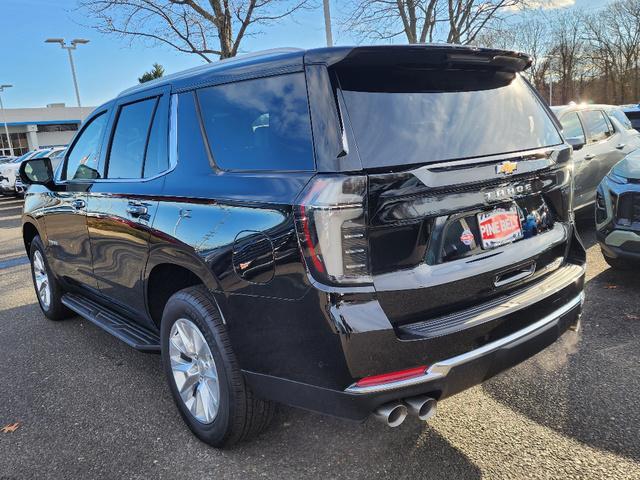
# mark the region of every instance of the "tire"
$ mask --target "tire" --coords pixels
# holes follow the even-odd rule
[[[268,426],[275,411],[275,403],[256,398],[245,382],[232,349],[226,330],[217,307],[205,286],[194,286],[177,292],[168,301],[164,309],[161,326],[162,362],[172,395],[181,415],[193,433],[202,441],[217,448],[222,448],[256,436]],[[218,395],[217,411],[211,419],[211,409],[198,411],[198,400],[215,398],[215,388],[211,363],[217,379]],[[190,331],[193,338],[205,339],[208,350],[200,348],[200,355],[192,353],[199,349],[186,347],[190,342],[182,342],[181,332]],[[191,372],[200,372],[200,379],[194,383],[187,379],[186,367]],[[180,393],[178,383],[182,383],[183,394]],[[179,369],[176,378],[174,367]],[[190,330],[196,327],[198,332]],[[207,402],[201,400],[200,405]]]
[[[37,300],[42,311],[47,318],[54,321],[62,320],[73,316],[73,312],[63,305],[61,301],[64,291],[59,281],[52,272],[48,262],[43,244],[39,236],[35,236],[31,243],[29,258],[30,258],[32,279],[34,286]],[[42,280],[42,274],[46,274],[46,282],[48,285],[48,302],[42,297],[38,290],[39,280]]]
[[[603,251],[603,256],[606,262],[611,267],[616,270],[627,271],[632,270],[637,264],[630,260],[626,260],[622,258],[613,258],[605,255]]]

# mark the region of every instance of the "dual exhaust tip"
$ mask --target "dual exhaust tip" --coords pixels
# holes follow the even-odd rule
[[[373,413],[374,418],[390,427],[396,427],[402,424],[408,415],[417,416],[421,421],[426,421],[436,414],[437,401],[433,398],[425,396],[418,396],[405,399],[401,401],[387,403],[377,408]]]

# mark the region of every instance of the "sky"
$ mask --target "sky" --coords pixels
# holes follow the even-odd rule
[[[78,9],[76,0],[0,0],[0,84],[14,84],[13,88],[5,90],[1,97],[6,108],[42,107],[49,103],[65,102],[67,106],[75,106],[76,102],[67,54],[59,45],[43,43],[46,38],[85,38],[90,40],[89,44],[79,46],[74,53],[82,106],[96,106],[114,97],[121,91],[137,83],[137,78],[156,62],[164,66],[166,74],[176,72],[204,63],[198,56],[173,51],[167,46],[128,41],[99,33],[90,27],[91,19],[84,18]],[[241,50],[248,52],[280,47],[314,48],[324,46],[325,40],[322,8],[315,8],[282,20],[278,24],[262,27],[263,35],[245,38]],[[590,9],[600,6],[606,0],[535,0],[547,7]],[[354,38],[334,21],[334,44],[343,45],[358,43],[358,39]],[[344,0],[331,0],[332,15],[344,15]]]

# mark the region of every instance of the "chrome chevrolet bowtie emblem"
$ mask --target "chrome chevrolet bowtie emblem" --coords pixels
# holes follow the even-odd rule
[[[499,174],[510,175],[514,173],[517,169],[517,162],[508,161],[504,161],[497,165],[496,166],[496,173]]]

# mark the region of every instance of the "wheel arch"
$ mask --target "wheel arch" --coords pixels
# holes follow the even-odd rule
[[[152,253],[147,264],[145,276],[145,295],[149,316],[156,325],[160,326],[163,311],[169,298],[175,293],[185,288],[197,285],[203,285],[211,292],[220,291],[219,283],[211,271],[201,259],[183,251],[170,248],[161,248]],[[216,303],[221,311],[218,299],[212,294]]]
[[[23,222],[22,231],[23,241],[27,256],[30,256],[31,243],[36,236],[40,236],[43,241],[45,241],[38,227],[37,223],[33,220],[29,218]]]

